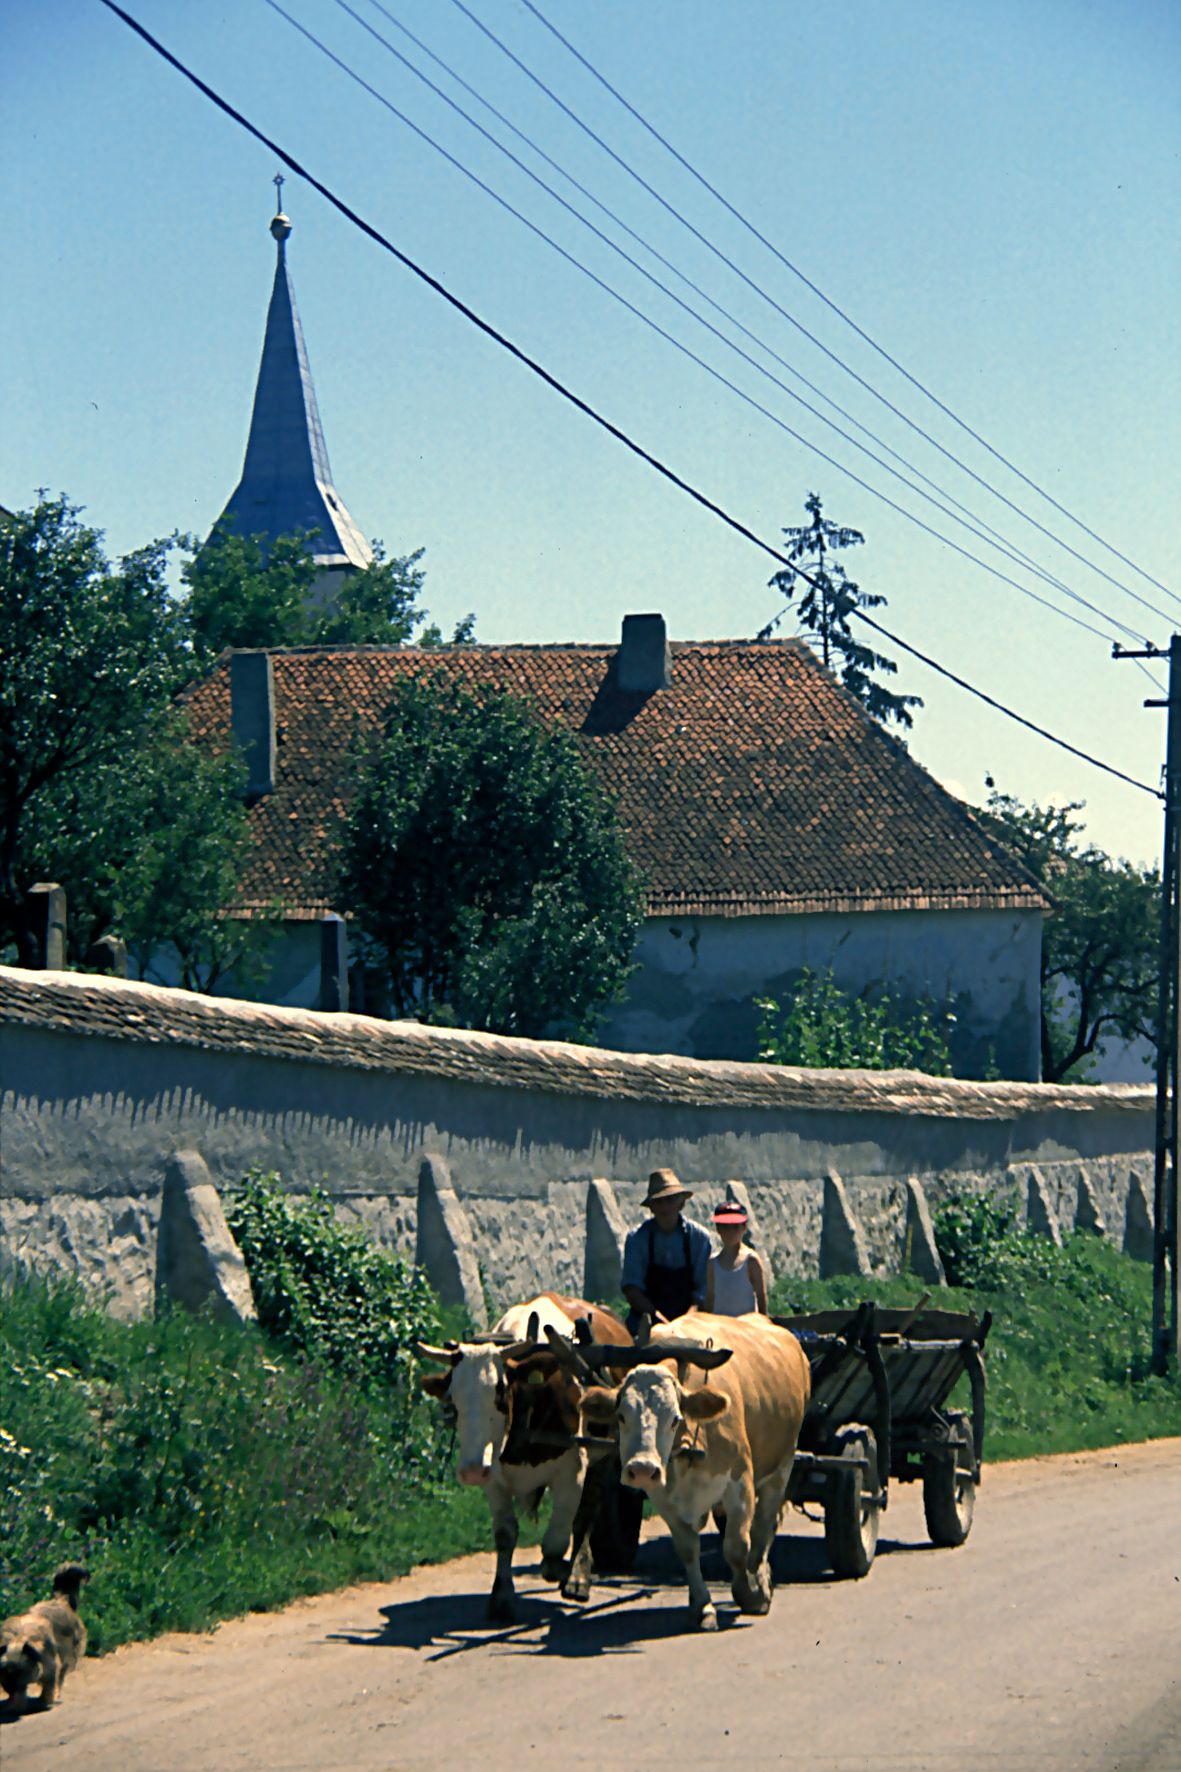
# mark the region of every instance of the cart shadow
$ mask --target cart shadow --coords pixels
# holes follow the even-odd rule
[[[770,1558],[773,1580],[777,1586],[833,1585],[843,1581],[833,1570],[822,1538],[781,1532],[775,1540]],[[877,1542],[876,1559],[883,1559],[895,1555],[930,1551],[936,1548],[926,1540],[912,1541],[882,1537]],[[720,1547],[720,1539],[714,1539],[708,1551],[703,1543],[703,1570],[709,1579],[720,1579],[725,1567]]]

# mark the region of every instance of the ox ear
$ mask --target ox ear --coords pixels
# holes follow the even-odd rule
[[[581,1403],[583,1417],[589,1423],[604,1426],[614,1426],[616,1415],[617,1392],[609,1387],[601,1386],[594,1386],[586,1389],[583,1393]]]
[[[450,1383],[451,1375],[450,1371],[440,1374],[426,1374],[421,1377],[420,1382],[422,1390],[427,1396],[440,1400],[447,1396]]]
[[[681,1401],[682,1414],[687,1421],[704,1422],[717,1419],[725,1412],[729,1405],[728,1399],[723,1393],[705,1388],[699,1390],[683,1393]]]

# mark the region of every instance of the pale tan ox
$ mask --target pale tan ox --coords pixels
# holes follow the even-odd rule
[[[686,1343],[732,1349],[731,1360],[704,1375],[674,1361],[637,1366],[617,1388],[596,1387],[583,1394],[583,1417],[591,1433],[618,1429],[623,1480],[644,1493],[668,1526],[687,1573],[693,1621],[705,1630],[717,1629],[717,1614],[700,1569],[700,1533],[713,1509],[725,1510],[724,1553],[731,1572],[733,1596],[742,1612],[767,1613],[773,1597],[769,1555],[782,1508],[810,1390],[810,1365],[796,1337],[759,1314],[725,1318],[695,1311],[659,1328],[659,1344]]]

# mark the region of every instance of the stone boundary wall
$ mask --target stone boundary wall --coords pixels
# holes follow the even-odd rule
[[[1142,1085],[1074,1087],[932,1078],[911,1072],[828,1072],[609,1051],[219,999],[102,977],[0,968],[0,1266],[63,1267],[107,1288],[117,1310],[149,1309],[155,1289],[163,1183],[179,1152],[198,1152],[223,1191],[254,1164],[279,1173],[296,1192],[318,1184],[387,1247],[422,1261],[437,1282],[479,1311],[479,1281],[495,1304],[543,1287],[609,1293],[621,1228],[637,1221],[647,1171],[670,1164],[696,1193],[689,1212],[702,1218],[730,1181],[747,1191],[756,1240],[778,1272],[927,1270],[930,1210],[949,1190],[1007,1189],[1046,1235],[1085,1224],[1143,1256],[1150,1247],[1154,1091]]]

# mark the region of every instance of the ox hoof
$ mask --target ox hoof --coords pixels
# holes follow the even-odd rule
[[[761,1616],[767,1614],[771,1608],[772,1590],[769,1583],[765,1584],[755,1582],[745,1583],[736,1582],[732,1586],[732,1595],[740,1611],[746,1614]]]
[[[494,1592],[489,1599],[487,1614],[490,1623],[509,1624],[516,1622],[517,1612],[515,1594],[498,1594]]]
[[[564,1599],[579,1604],[584,1604],[588,1602],[590,1597],[590,1583],[588,1579],[570,1580],[565,1583],[561,1590]]]
[[[716,1632],[718,1628],[718,1619],[715,1607],[709,1603],[697,1616],[695,1621],[698,1629],[709,1632]]]
[[[542,1578],[550,1582],[561,1583],[567,1578],[570,1570],[570,1564],[563,1556],[542,1556],[541,1571]]]

